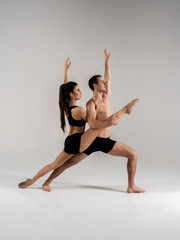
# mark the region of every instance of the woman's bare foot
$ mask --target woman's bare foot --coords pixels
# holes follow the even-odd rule
[[[42,187],[43,190],[47,192],[51,192],[51,189],[49,185],[47,185],[43,184]]]
[[[127,191],[127,193],[143,193],[146,191],[135,186],[128,186]]]
[[[137,97],[136,99],[135,99],[128,104],[126,105],[127,109],[126,113],[129,114],[131,113],[133,107],[136,103],[140,101]]]
[[[18,187],[21,188],[25,188],[33,184],[32,180],[29,178],[24,182],[22,182],[18,184]]]

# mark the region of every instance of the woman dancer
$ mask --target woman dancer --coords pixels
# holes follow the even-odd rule
[[[84,133],[85,128],[86,118],[86,111],[81,107],[77,107],[76,101],[81,99],[82,94],[78,85],[74,82],[68,82],[67,72],[72,62],[69,63],[69,58],[65,61],[64,70],[64,84],[60,85],[59,96],[59,104],[61,115],[61,127],[64,132],[65,128],[65,114],[68,119],[70,127],[69,135],[67,137],[65,141],[65,146],[63,151],[57,156],[55,160],[41,169],[32,179],[29,178],[25,181],[18,184],[19,188],[25,188],[31,185],[36,182],[39,178],[43,176],[49,172],[61,166],[69,159],[75,154],[82,152],[89,147],[94,140],[100,133],[103,129],[89,129]],[[117,118],[115,114],[105,120],[108,126],[117,125],[120,118]],[[124,113],[130,109],[125,109]]]

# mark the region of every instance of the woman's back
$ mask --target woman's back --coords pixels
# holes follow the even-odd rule
[[[69,124],[69,135],[71,135],[77,133],[83,133],[85,129],[86,117],[86,112],[83,107],[81,107],[77,106],[76,101],[81,99],[82,95],[82,93],[77,83],[76,82],[68,81],[67,71],[69,68],[72,62],[68,63],[69,59],[70,58],[68,58],[65,63],[64,68],[64,84],[61,85],[59,91],[59,104],[61,116],[60,118],[61,122],[61,127],[64,132],[65,130],[66,123],[65,119],[65,115],[67,117]]]
[[[85,112],[84,108],[77,106],[73,105],[75,106],[67,106],[67,114],[66,114],[69,124],[70,128],[69,131],[69,135],[71,135],[77,133],[83,133],[85,129],[86,119],[86,110]]]

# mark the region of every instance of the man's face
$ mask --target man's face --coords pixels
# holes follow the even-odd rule
[[[105,81],[103,77],[99,77],[97,78],[98,82],[97,87],[98,92],[101,92],[106,93],[107,91],[107,83]]]

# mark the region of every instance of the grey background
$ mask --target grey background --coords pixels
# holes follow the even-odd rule
[[[179,80],[180,30],[179,26],[180,18],[180,2],[173,0],[148,0],[92,1],[49,1],[44,0],[0,1],[0,159],[1,163],[0,172],[0,238],[6,240],[14,239],[23,240],[41,239],[45,240],[54,239],[68,240],[72,239],[101,240],[118,239],[135,240],[170,239],[179,240],[180,205],[179,172],[180,168],[179,157],[180,114],[179,109]],[[141,100],[134,108],[131,115],[123,116],[118,126],[112,128],[112,138],[128,145],[138,151],[138,164],[136,178],[136,185],[147,190],[145,194],[126,194],[127,183],[126,158],[114,157],[99,153],[95,153],[57,178],[52,185],[52,192],[48,193],[41,190],[41,185],[47,176],[40,179],[31,187],[24,189],[18,189],[17,184],[28,177],[32,177],[39,169],[54,160],[63,148],[64,140],[68,132],[64,135],[60,129],[58,99],[59,86],[63,81],[63,74],[64,62],[67,57],[71,58],[72,64],[69,74],[69,79],[78,82],[83,93],[83,97],[79,104],[85,107],[86,101],[93,95],[87,84],[92,74],[104,74],[104,47],[112,53],[111,61],[112,81],[112,112],[116,111],[132,100],[137,97]]]
[[[71,58],[72,64],[69,74],[69,79],[77,81],[83,93],[83,97],[79,104],[85,107],[86,102],[93,95],[87,84],[90,75],[98,73],[104,74],[104,56],[103,49],[107,48],[111,52],[112,90],[111,104],[113,113],[121,108],[127,103],[137,97],[141,100],[135,107],[131,115],[124,116],[118,126],[112,128],[112,138],[128,145],[138,151],[138,169],[137,180],[139,175],[146,179],[159,174],[175,176],[180,171],[179,154],[179,122],[180,118],[179,109],[179,56],[180,50],[179,46],[180,36],[179,21],[180,2],[175,0],[129,1],[122,1],[0,1],[0,53],[0,78],[1,134],[0,145],[1,171],[23,177],[31,176],[43,166],[54,160],[62,149],[65,136],[60,129],[58,99],[58,92],[59,86],[63,81],[63,72],[64,62],[67,57]],[[99,181],[105,177],[107,182],[115,180],[114,182],[127,181],[126,170],[126,161],[99,153],[95,153],[68,173],[62,175],[62,179],[84,179],[99,176]]]

